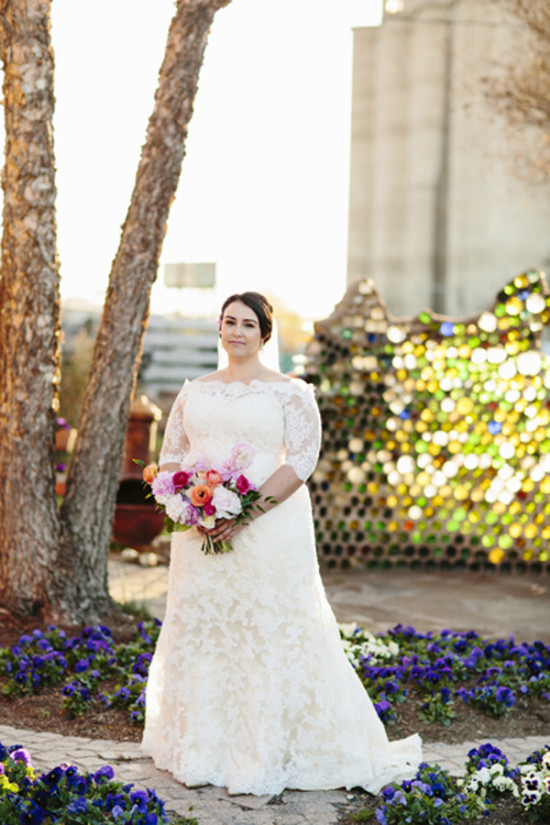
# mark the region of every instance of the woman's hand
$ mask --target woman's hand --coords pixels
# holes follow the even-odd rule
[[[197,528],[200,534],[204,536],[208,534],[215,541],[223,541],[230,542],[233,537],[242,529],[243,525],[241,524],[237,524],[235,519],[225,519],[224,518],[216,520],[214,527],[208,530],[204,526],[200,525]]]

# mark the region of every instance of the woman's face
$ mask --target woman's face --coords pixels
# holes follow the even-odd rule
[[[255,312],[246,305],[239,301],[235,301],[227,306],[224,312],[221,324],[221,340],[223,348],[227,351],[228,355],[239,358],[247,357],[259,351],[261,342],[261,333],[259,320]]]

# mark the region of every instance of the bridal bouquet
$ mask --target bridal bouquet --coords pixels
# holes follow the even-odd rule
[[[143,479],[149,486],[158,507],[165,512],[165,524],[169,532],[189,529],[194,526],[201,526],[208,530],[214,527],[218,519],[235,519],[236,523],[246,524],[252,518],[251,513],[255,508],[265,512],[257,501],[273,502],[272,497],[263,497],[244,474],[254,459],[254,448],[249,444],[243,442],[234,446],[228,460],[215,466],[209,466],[203,454],[194,452],[188,454],[177,472],[159,471],[156,464],[146,465],[142,461],[134,460],[143,467]],[[224,553],[232,550],[231,543],[224,541],[215,541],[207,533],[201,548],[205,554]]]

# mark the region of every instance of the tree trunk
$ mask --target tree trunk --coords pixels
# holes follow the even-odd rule
[[[63,591],[59,596],[62,610],[74,620],[95,620],[112,608],[107,586],[107,560],[129,404],[137,373],[143,336],[148,318],[150,290],[155,279],[170,206],[178,184],[187,133],[209,30],[217,9],[228,4],[231,0],[179,0],[170,28],[164,60],[129,210],[122,231],[121,241],[112,267],[104,309],[95,344],[93,361],[78,428],[79,432],[67,481],[67,489],[61,513],[61,566],[71,571],[60,581]]]
[[[55,501],[54,440],[55,405],[59,366],[59,280],[56,247],[55,191],[52,116],[54,107],[53,78],[54,62],[50,42],[50,0],[28,0],[21,2],[0,3],[0,52],[4,67],[4,95],[6,158],[2,182],[4,193],[0,309],[0,602],[2,608],[16,614],[47,614],[53,610],[52,572],[55,568],[59,530]]]

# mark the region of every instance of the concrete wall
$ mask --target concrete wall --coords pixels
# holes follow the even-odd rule
[[[485,99],[482,77],[494,75],[503,59],[523,43],[521,28],[493,4],[470,0],[456,2],[408,0],[404,14],[387,15],[382,28],[357,28],[354,33],[353,98],[349,224],[348,283],[370,276],[394,315],[413,315],[426,306],[455,317],[481,311],[507,281],[529,267],[549,268],[550,260],[550,186],[535,185],[518,162],[524,145]]]

